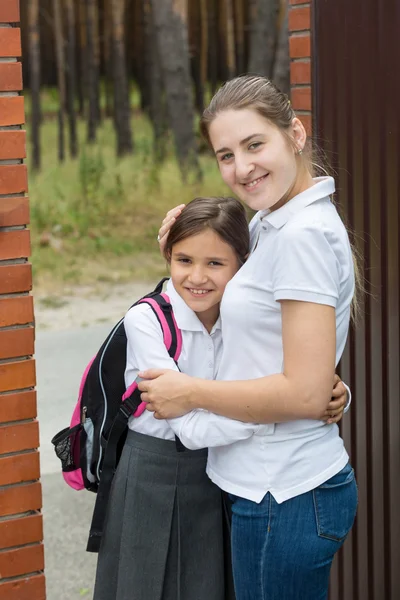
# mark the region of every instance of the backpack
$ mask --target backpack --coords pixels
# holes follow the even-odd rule
[[[141,399],[137,384],[138,379],[126,389],[124,377],[126,365],[126,354],[127,340],[124,325],[123,317],[112,329],[97,353],[87,366],[83,374],[79,389],[78,400],[72,416],[70,426],[57,433],[52,439],[57,457],[61,460],[63,478],[69,486],[77,490],[86,489],[97,493],[96,500],[87,548],[90,552],[98,552],[100,545],[109,494],[113,477],[119,460],[128,430],[128,421],[131,416],[138,417],[145,411],[145,404]],[[164,342],[170,356],[177,362],[182,348],[181,333],[177,326],[168,296],[162,292],[162,285],[168,278],[164,278],[152,292],[137,301],[132,306],[142,303],[148,304],[156,315],[163,333]],[[185,448],[176,437],[177,450],[181,451]]]

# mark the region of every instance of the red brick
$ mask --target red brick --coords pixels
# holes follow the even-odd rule
[[[27,546],[22,548],[17,548],[0,552],[0,571],[2,578],[14,577],[25,574],[43,570],[44,568],[44,550],[42,542],[31,546]]]
[[[0,457],[0,485],[6,485],[39,479],[40,475],[39,453],[35,451],[33,452],[25,453],[4,457]]]
[[[0,63],[0,91],[5,92],[20,91],[23,89],[22,68],[22,62],[16,62],[14,63]]]
[[[32,286],[32,269],[30,263],[23,263],[25,264],[5,265],[0,265],[0,294],[5,294],[30,291]]]
[[[2,27],[0,30],[0,57],[20,57],[22,53],[21,48],[21,32],[19,28],[6,28]]]
[[[0,330],[0,359],[15,358],[33,355],[34,351],[34,327],[27,327],[29,328],[14,329]]]
[[[0,260],[16,259],[21,258],[27,258],[30,254],[30,232],[26,228],[21,230],[7,231],[0,231]]]
[[[22,130],[18,131],[0,131],[0,160],[18,159],[22,159],[26,157],[26,132]]]
[[[32,422],[0,426],[0,454],[2,454],[37,448],[39,445],[39,436],[38,421],[30,421]]]
[[[20,13],[19,0],[1,0],[0,5],[0,23],[12,23],[20,21]]]
[[[311,84],[311,61],[309,60],[307,61],[291,61],[290,67],[291,85],[306,84]]]
[[[27,175],[27,167],[23,164],[18,164],[14,165],[4,165],[0,166],[0,194],[9,194],[26,192],[28,188]]]
[[[43,522],[41,514],[28,515],[30,516],[9,519],[0,522],[0,547],[5,548],[33,543],[43,540]]]
[[[44,575],[36,575],[8,582],[0,583],[0,600],[46,600],[45,579]]]
[[[30,510],[39,510],[42,506],[42,498],[41,485],[38,481],[33,483],[22,484],[0,488],[0,516],[6,516],[26,512]]]
[[[311,26],[311,10],[309,6],[303,7],[294,8],[289,11],[289,31],[295,31],[310,30]]]
[[[303,35],[294,35],[289,38],[290,54],[291,58],[309,58],[311,55],[311,38],[310,34],[305,34]]]
[[[20,125],[25,122],[24,107],[24,100],[23,96],[4,96],[0,98],[0,126]]]
[[[0,165],[0,194],[6,195],[7,194],[13,194],[26,192],[28,187],[27,178],[27,167],[23,164],[16,164],[14,165]]]
[[[36,397],[36,391],[31,390],[16,393],[0,394],[0,423],[11,422],[21,420],[34,418],[37,414]]]
[[[294,110],[303,110],[307,111],[312,109],[312,104],[311,87],[304,87],[300,88],[292,88],[291,93],[291,100]]]
[[[29,206],[29,199],[25,196],[20,197],[9,197],[11,198],[4,197],[0,199],[0,227],[5,227],[23,225],[30,223]]]
[[[17,325],[24,325],[33,322],[34,317],[33,310],[33,300],[32,296],[20,296],[22,297],[4,298],[0,298],[0,327],[5,327]]]
[[[26,229],[18,229],[20,230],[2,231],[0,229],[0,260],[7,260],[12,259],[25,258],[30,255],[30,232]]]
[[[23,360],[23,361],[0,363],[0,392],[2,392],[17,390],[34,387],[36,383],[35,368],[35,361],[32,359]]]

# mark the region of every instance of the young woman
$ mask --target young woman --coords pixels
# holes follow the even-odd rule
[[[147,380],[139,384],[149,408],[157,419],[177,417],[198,409],[177,421],[180,438],[190,447],[196,447],[190,439],[194,431],[206,430],[218,417],[221,430],[228,431],[234,419],[262,424],[255,430],[245,423],[237,441],[223,447],[205,434],[202,442],[210,447],[207,472],[211,480],[232,496],[232,549],[236,600],[321,600],[327,597],[330,564],[353,524],[357,503],[356,481],[336,425],[320,422],[331,393],[333,373],[342,354],[347,337],[354,287],[353,259],[347,232],[330,198],[335,189],[332,177],[314,178],[304,129],[286,96],[264,77],[242,76],[226,83],[216,94],[202,117],[202,131],[215,153],[223,180],[250,208],[259,211],[250,224],[251,256],[227,286],[220,309],[224,347],[216,382],[159,369],[140,373]],[[161,243],[169,227],[169,217],[160,231]]]

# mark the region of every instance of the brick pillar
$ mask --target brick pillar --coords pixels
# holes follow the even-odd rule
[[[312,127],[312,95],[311,84],[312,80],[311,47],[311,2],[303,0],[290,0],[289,15],[289,46],[290,50],[291,98],[293,107],[305,126],[308,135],[311,135]]]
[[[33,300],[29,293],[31,286],[31,266],[27,261],[30,251],[29,230],[25,227],[29,221],[29,209],[27,195],[27,171],[23,161],[25,157],[25,132],[21,127],[24,122],[24,98],[20,95],[22,88],[22,67],[17,58],[21,56],[21,48],[19,0],[0,0],[0,600],[45,600],[43,534],[41,508],[42,504],[38,447],[39,443],[38,426],[36,419],[35,365],[32,357],[34,350],[34,331]]]

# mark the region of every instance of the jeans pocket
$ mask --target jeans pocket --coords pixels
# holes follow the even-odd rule
[[[358,498],[357,488],[354,471],[349,463],[341,471],[325,482],[313,491],[313,496],[317,528],[319,536],[338,542],[343,542],[352,527],[356,513]]]

